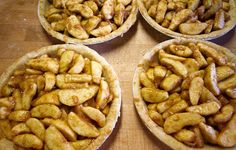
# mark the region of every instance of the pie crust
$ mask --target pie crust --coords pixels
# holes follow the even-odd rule
[[[229,0],[229,1],[231,8],[229,12],[230,17],[231,17],[229,21],[227,22],[226,23],[224,28],[223,29],[211,32],[208,34],[190,35],[183,34],[176,32],[173,31],[163,27],[160,25],[153,19],[149,16],[147,10],[144,5],[143,0],[137,0],[139,10],[144,19],[155,29],[160,32],[168,36],[175,38],[190,38],[195,39],[208,40],[215,39],[227,33],[235,27],[236,23],[236,4],[235,0]]]
[[[170,135],[164,132],[163,128],[159,126],[149,117],[148,112],[147,106],[141,95],[140,89],[141,87],[139,79],[139,74],[145,70],[147,70],[149,66],[150,61],[154,61],[158,59],[157,58],[155,54],[161,49],[166,47],[173,43],[178,44],[190,42],[196,43],[199,42],[204,43],[212,47],[221,52],[227,56],[229,62],[236,62],[236,55],[235,55],[229,50],[228,49],[213,43],[205,41],[190,39],[172,39],[158,44],[150,50],[145,54],[135,70],[134,76],[133,79],[133,100],[137,111],[142,121],[149,130],[160,140],[171,148],[173,149],[180,150],[185,149],[183,150],[192,149],[207,149],[209,150],[222,149],[222,147],[210,145],[205,144],[204,148],[195,148],[189,147],[184,144],[180,142]],[[236,147],[231,147],[233,148],[228,148],[231,150],[235,149]]]
[[[44,16],[45,11],[49,5],[48,1],[46,0],[39,0],[38,7],[38,14],[39,20],[44,29],[53,37],[65,42],[66,43],[79,43],[87,45],[95,44],[105,42],[113,39],[119,36],[121,36],[122,37],[124,33],[126,33],[135,22],[136,21],[138,9],[136,0],[132,0],[132,8],[131,12],[129,16],[123,24],[116,30],[105,36],[98,37],[94,38],[89,38],[84,40],[80,40],[76,38],[70,37],[68,37],[68,36],[53,30],[48,22]]]
[[[103,69],[103,76],[107,78],[106,79],[109,85],[110,90],[113,94],[113,99],[110,106],[110,109],[109,113],[106,117],[106,125],[103,127],[99,129],[100,133],[100,134],[97,138],[93,140],[87,148],[88,150],[92,150],[97,149],[102,145],[112,132],[120,115],[121,99],[121,89],[119,83],[118,78],[114,70],[110,64],[101,56],[98,53],[91,49],[83,45],[66,44],[62,44],[60,45],[55,45],[44,47],[26,54],[15,62],[4,72],[2,74],[0,78],[0,89],[3,89],[2,88],[9,79],[16,69],[20,68],[22,66],[30,59],[46,54],[54,55],[57,51],[59,48],[63,48],[67,49],[72,50],[91,60],[97,61],[98,62],[102,65]]]

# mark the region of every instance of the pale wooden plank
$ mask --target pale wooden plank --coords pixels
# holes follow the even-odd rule
[[[145,53],[149,49],[157,44],[170,38],[160,33],[147,24],[139,14],[137,23],[133,26],[129,32],[123,35],[123,37],[118,37],[111,41],[100,44],[90,46],[107,59],[108,62],[113,66],[119,77],[122,90],[122,103],[121,116],[116,126],[116,128],[101,148],[104,150],[141,150],[146,149],[151,150],[168,149],[165,145],[152,135],[141,121],[133,104],[132,93],[132,81],[135,68],[139,61]],[[0,25],[0,74],[15,61],[14,60],[22,56],[26,53],[44,46],[62,43],[48,35],[42,28],[38,21],[37,12],[37,0],[0,0],[0,14],[1,18]],[[213,41],[232,50],[236,55],[236,34],[234,30],[222,37]]]

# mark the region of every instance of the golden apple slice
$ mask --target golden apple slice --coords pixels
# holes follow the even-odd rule
[[[68,17],[66,21],[67,21],[66,28],[69,33],[76,38],[81,39],[79,40],[88,39],[89,37],[88,33],[84,30],[84,29],[80,23],[80,22],[76,16],[74,15],[70,15],[72,16]]]
[[[99,110],[92,107],[88,107],[90,106],[86,107],[82,107],[82,111],[91,119],[97,122],[100,127],[103,127],[104,126],[106,122],[106,118],[104,114]]]
[[[82,69],[83,70],[85,63],[85,61],[82,55],[75,54],[74,56],[73,65],[68,72],[68,73],[75,74],[81,73]]]
[[[235,71],[230,67],[225,65],[224,66],[220,66],[216,67],[217,80],[218,82],[223,80],[234,74]]]
[[[32,83],[28,82],[30,83],[26,83],[26,85],[23,91],[22,98],[22,108],[25,110],[29,110],[31,106],[31,101],[32,103],[33,98],[37,91],[37,86],[36,84],[31,82]]]
[[[168,76],[163,79],[160,85],[160,88],[164,89],[166,91],[170,91],[174,89],[180,85],[182,80],[182,78],[174,74],[172,74]]]
[[[46,57],[39,57],[41,58],[37,58],[29,60],[26,64],[26,66],[28,66],[34,69],[43,71],[47,71],[55,73],[55,74],[58,73],[59,67],[59,63],[57,59]]]
[[[166,53],[165,51],[161,49],[160,51],[159,49],[159,57],[160,61],[162,58],[166,58],[178,61],[182,61],[186,60],[186,58],[174,55]]]
[[[204,70],[200,70],[189,74],[188,77],[183,80],[181,87],[184,91],[185,90],[189,89],[191,82],[193,79],[193,78],[198,77],[199,77],[203,78],[204,76],[205,71]]]
[[[178,141],[185,142],[190,142],[190,143],[194,142],[194,141],[196,138],[195,133],[193,131],[185,129],[181,129],[180,131],[174,134],[174,136]]]
[[[170,116],[178,112],[184,111],[188,106],[188,103],[184,100],[182,100],[178,102],[165,111],[162,116],[163,116],[164,120],[165,119]]]
[[[217,139],[217,143],[222,146],[225,147],[232,147],[236,145],[236,129],[235,131],[236,125],[236,115],[235,113],[231,120],[227,123],[226,127],[224,128],[223,129],[220,133]]]
[[[186,77],[188,73],[188,72],[185,66],[179,61],[174,60],[166,58],[162,58],[164,59],[161,59],[161,63],[169,68],[175,73],[178,75],[183,76],[181,77]]]
[[[66,50],[68,51],[64,51],[61,56],[60,58],[59,67],[60,65],[59,70],[60,73],[64,73],[67,72],[68,68],[69,70],[69,66],[72,62],[74,55],[75,52],[74,51]]]
[[[67,89],[61,90],[58,92],[58,96],[61,103],[66,105],[69,106],[75,106],[79,104],[81,104],[95,96],[95,94],[96,94],[98,90],[98,86],[94,85],[92,85],[86,88],[74,89]]]
[[[210,92],[207,88],[203,86],[202,93],[201,92],[200,102],[203,103],[214,101],[216,102],[221,106],[222,105],[220,101],[215,97],[213,93]]]
[[[100,84],[102,72],[102,65],[99,63],[95,61],[91,61],[91,72],[93,80],[94,83],[99,84]]]
[[[49,104],[60,105],[60,100],[59,102],[58,94],[59,90],[55,90],[53,91],[52,91],[43,95],[32,102],[32,106],[37,106],[43,104]]]
[[[164,122],[163,118],[161,114],[154,110],[149,110],[148,113],[151,119],[160,126],[163,126]]]
[[[189,93],[190,101],[192,105],[197,105],[201,95],[204,84],[204,82],[202,78],[200,77],[197,77],[193,78],[193,79],[190,84]]]
[[[176,132],[180,131],[183,127],[193,125],[191,126],[195,125],[199,124],[199,123],[204,121],[206,119],[200,115],[196,113],[193,113],[185,112],[183,113],[177,113],[167,118],[165,122],[164,123],[164,131],[168,134],[176,133]]]
[[[19,111],[14,111],[9,114],[8,118],[9,120],[18,121],[25,121],[30,118],[30,111],[18,110]]]
[[[188,35],[198,35],[202,33],[208,26],[208,24],[203,22],[204,23],[200,22],[191,22],[189,23],[182,23],[179,25],[179,29],[180,33]]]
[[[91,82],[92,80],[92,76],[87,74],[61,74],[56,76],[61,76],[63,77],[65,82],[68,83],[76,83]]]
[[[190,58],[187,58],[183,63],[188,71],[188,75],[189,74],[193,73],[199,70],[200,66],[198,62],[194,59]]]
[[[56,77],[54,73],[50,72],[46,72],[44,73],[45,81],[45,91],[51,91],[53,88],[56,82]]]
[[[57,149],[64,150],[74,150],[74,149],[61,133],[57,128],[52,125],[51,126],[47,128],[45,135],[45,142],[47,145],[49,149],[54,150],[59,150]]]
[[[226,95],[227,95],[232,98],[235,99],[236,99],[236,87],[232,88],[229,88],[225,90]]]
[[[188,20],[189,18],[193,13],[193,11],[189,9],[183,9],[179,11],[174,16],[171,21],[170,26],[169,25],[168,29],[175,31],[181,23],[182,23]]]
[[[165,67],[158,65],[159,66],[155,66],[155,68],[153,70],[154,82],[156,87],[158,87],[163,79],[164,79],[167,73],[167,69]]]
[[[75,13],[78,13],[82,16],[86,18],[89,18],[93,16],[93,12],[91,8],[86,5],[78,3],[76,3],[76,4],[68,6],[68,10]]]
[[[92,124],[88,122],[87,122],[79,116],[72,112],[70,112],[68,116],[68,123],[71,128],[78,134],[82,136],[89,137],[98,137],[100,133],[99,132],[97,128]]]
[[[102,10],[101,8],[102,15],[103,15],[105,19],[109,20],[112,19],[113,15],[114,17],[115,12],[114,8],[115,10],[115,2],[117,1],[113,0],[106,0],[103,5]]]
[[[31,118],[27,120],[26,123],[27,127],[29,127],[32,132],[43,141],[45,136],[45,128],[42,122],[41,123],[38,119],[34,118]]]
[[[202,122],[199,124],[199,127],[204,138],[204,139],[210,143],[215,144],[217,143],[217,139],[218,135],[219,134],[217,130],[216,130],[212,127]]]
[[[22,134],[20,135],[19,135],[13,138],[14,144],[15,142],[17,146],[18,145],[25,148],[41,149],[43,148],[43,142],[36,136],[32,134]]]
[[[181,99],[178,93],[175,93],[171,94],[167,100],[159,103],[156,105],[156,108],[159,113],[162,113],[168,109],[172,106],[180,101],[181,101]]]
[[[230,104],[226,104],[228,105],[223,106],[220,111],[220,113],[218,113],[215,115],[214,116],[213,120],[215,121],[213,122],[220,123],[224,123],[230,120],[234,112],[234,107]]]
[[[200,51],[198,46],[194,43],[190,43],[188,44],[189,48],[193,50],[193,58],[198,62],[199,66],[199,67],[203,67],[207,66],[207,61],[206,60]]]
[[[147,73],[142,72],[141,74],[140,72],[139,79],[142,85],[146,87],[155,88],[155,87],[154,83],[150,80],[146,74]]]
[[[205,70],[205,74],[204,77],[205,86],[215,95],[219,95],[220,94],[220,90],[217,83],[216,68],[214,63],[210,64]]]
[[[90,34],[96,37],[104,36],[112,32],[112,26],[110,24],[103,26],[99,26],[99,27],[91,31],[90,30]]]
[[[217,102],[213,101],[205,103],[199,105],[191,106],[186,109],[186,111],[194,113],[197,113],[201,115],[206,116],[214,114],[219,111],[220,107],[221,107]]]
[[[168,93],[167,91],[166,93],[166,91],[153,88],[147,88],[145,87],[141,89],[141,94],[144,100],[151,103],[157,103],[167,100],[169,96]]]
[[[70,142],[72,146],[73,146],[75,150],[82,150],[86,148],[92,141],[91,139],[85,139],[83,140],[78,140],[75,142]]]
[[[109,96],[110,96],[110,92],[108,83],[106,81],[102,80],[100,84],[99,90],[96,98],[96,108],[99,109],[104,109],[108,102]]]
[[[30,128],[24,123],[20,123],[16,125],[11,129],[12,134],[15,136],[20,134],[29,133],[31,132]]]
[[[43,118],[45,119],[40,120],[44,125],[44,126],[48,127],[53,124],[53,123],[55,119],[49,118]]]
[[[182,45],[171,44],[169,47],[170,52],[175,55],[183,57],[190,57],[193,53],[191,49],[189,47]]]
[[[234,87],[236,86],[236,74],[232,75],[226,79],[218,83],[218,85],[221,91],[222,90],[223,91],[229,88]]]
[[[205,55],[208,57],[212,57],[216,62],[218,65],[225,65],[227,60],[226,59],[225,57],[213,48],[203,43],[198,43],[197,46],[198,46],[200,51]]]
[[[91,80],[89,76],[85,75],[86,76],[79,74],[75,74],[71,75],[67,74],[58,74],[56,77],[56,83],[57,87],[59,87],[61,89],[72,89],[88,87],[88,85],[87,81],[90,80]],[[77,82],[72,82],[72,81],[76,81]]]
[[[39,105],[31,109],[31,115],[32,117],[41,118],[45,118],[50,117],[56,119],[60,118],[61,116],[61,111],[57,106],[50,104],[41,104],[43,105]]]
[[[66,138],[67,139],[70,141],[71,141],[75,142],[77,139],[77,134],[75,134],[75,132],[70,128],[66,122],[66,121],[61,120],[57,119],[58,120],[53,120],[52,123]]]
[[[100,17],[96,16],[92,16],[92,17],[88,19],[84,26],[83,26],[86,31],[89,32],[95,29],[99,24],[102,20]],[[89,5],[89,3],[93,5],[91,2],[93,1],[87,1],[83,4],[85,4]],[[96,7],[96,2],[95,5]]]
[[[157,12],[158,12],[155,19],[157,23],[160,23],[158,24],[162,23],[165,17],[165,16],[167,9],[167,1],[163,0],[160,0],[157,7]]]

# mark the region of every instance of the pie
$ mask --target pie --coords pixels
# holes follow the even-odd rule
[[[138,3],[140,12],[147,22],[153,27],[157,30],[169,36],[177,38],[178,37],[191,38],[204,39],[208,40],[216,38],[225,34],[231,30],[235,26],[236,22],[236,18],[235,14],[236,10],[235,5],[235,0],[174,0],[139,0]]]
[[[108,0],[104,1],[96,0],[39,0],[39,18],[40,22],[44,28],[49,34],[58,39],[67,43],[75,43],[92,44],[99,43],[110,40],[118,36],[122,36],[133,25],[136,20],[137,11],[137,7],[136,0]]]
[[[163,142],[173,149],[190,149],[194,148],[213,149],[217,149],[226,148],[235,149],[236,145],[236,133],[235,129],[236,125],[236,116],[235,112],[236,108],[236,75],[235,71],[236,67],[235,55],[225,48],[212,43],[199,40],[183,40],[172,39],[159,44],[147,52],[139,64],[135,71],[133,82],[133,89],[134,103],[138,113],[142,120],[150,131]]]
[[[49,150],[63,149],[67,150],[82,149],[98,149],[111,133],[115,125],[120,114],[121,98],[121,92],[118,79],[112,67],[108,64],[106,60],[93,50],[83,45],[77,45],[65,44],[63,45],[56,45],[45,47],[33,52],[29,53],[22,57],[11,66],[2,74],[0,84],[1,93],[0,102],[0,147],[8,147],[5,149],[18,149],[22,148],[29,149],[44,149]]]

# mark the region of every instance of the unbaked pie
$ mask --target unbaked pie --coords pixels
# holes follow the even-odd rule
[[[215,149],[225,147],[235,149],[236,143],[236,116],[235,112],[236,108],[236,78],[235,67],[236,57],[227,49],[212,43],[198,40],[180,40],[174,39],[159,44],[146,54],[139,64],[135,72],[133,83],[133,90],[134,102],[138,112],[142,120],[151,132],[162,141],[174,149],[189,149],[196,148]]]
[[[111,133],[115,125],[120,113],[121,95],[118,79],[112,67],[107,63],[105,59],[95,52],[87,47],[80,45],[73,45],[65,44],[45,47],[33,52],[27,54],[21,58],[2,74],[0,85],[1,92],[0,105],[0,147],[9,146],[5,149],[18,148],[55,150],[62,149],[66,150],[89,149],[98,149]]]
[[[150,25],[159,31],[163,33],[176,38],[178,37],[191,38],[206,39],[210,39],[218,37],[228,32],[235,26],[236,22],[236,8],[234,0],[138,0],[140,12],[143,16]]]
[[[42,25],[46,31],[54,37],[66,42],[75,43],[80,43],[89,44],[100,43],[114,38],[121,35],[127,31],[133,25],[136,20],[137,8],[136,0],[39,0],[39,18]]]

